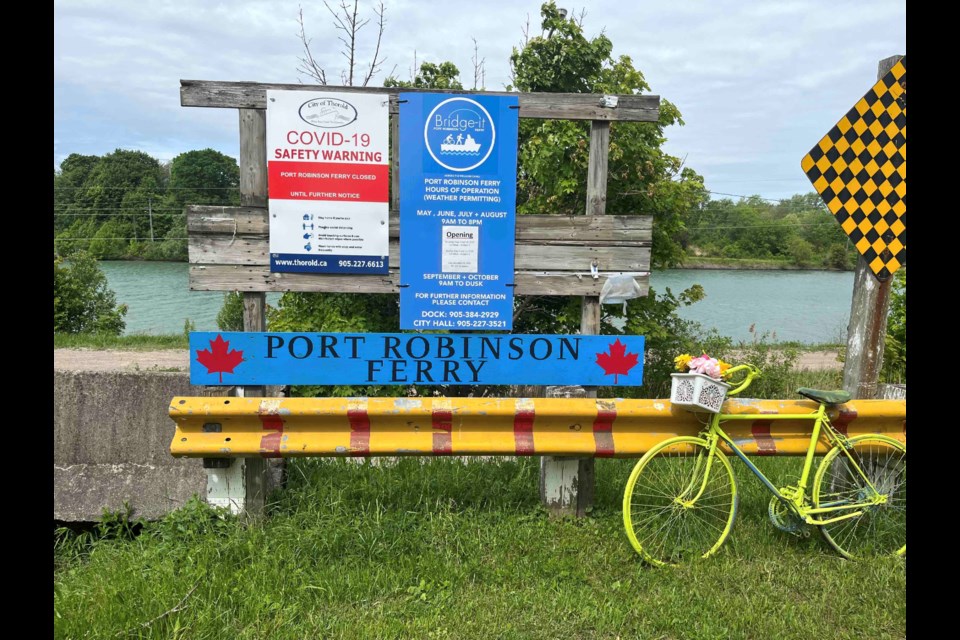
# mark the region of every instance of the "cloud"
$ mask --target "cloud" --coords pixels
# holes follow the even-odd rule
[[[588,38],[603,32],[613,41],[615,55],[628,54],[650,83],[652,91],[679,106],[687,125],[667,129],[667,149],[705,176],[706,182],[739,180],[745,191],[782,198],[811,188],[799,181],[785,183],[775,180],[796,174],[800,158],[874,82],[878,60],[905,51],[905,2],[878,0],[869,3],[804,0],[747,3],[737,0],[626,3],[601,0],[590,3],[583,23]],[[229,110],[179,107],[179,79],[238,80],[296,83],[300,48],[297,0],[153,0],[147,4],[95,0],[59,0],[54,3],[55,164],[71,152],[103,154],[118,148],[137,148],[166,157],[207,146],[235,156],[237,152],[237,116]],[[539,35],[539,0],[428,3],[417,0],[384,0],[387,23],[381,54],[387,58],[377,84],[391,71],[406,80],[416,52],[417,62],[450,60],[459,67],[464,85],[473,85],[474,37],[486,62],[486,88],[499,91],[510,81],[509,54],[522,41],[529,16],[529,36]],[[344,65],[338,34],[323,3],[311,2],[302,6],[314,53],[335,83]],[[361,16],[373,19],[364,29],[361,58],[368,60],[375,33],[371,2],[362,1]],[[560,2],[576,15],[581,9]]]

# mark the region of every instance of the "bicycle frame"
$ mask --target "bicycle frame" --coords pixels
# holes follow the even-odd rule
[[[756,420],[757,416],[753,414],[713,414],[708,427],[702,434],[711,447],[699,490],[696,496],[686,502],[688,506],[695,503],[703,493],[709,479],[714,452],[722,440],[732,451],[777,499],[808,524],[818,525],[827,524],[862,515],[860,509],[871,504],[881,504],[886,498],[879,493],[849,451],[846,445],[842,449],[852,465],[873,492],[873,499],[866,503],[861,501],[850,504],[837,503],[828,506],[814,507],[807,505],[807,490],[821,433],[825,433],[827,437],[827,451],[834,445],[846,444],[846,437],[835,430],[830,423],[825,404],[821,403],[814,412],[801,414],[764,414],[764,420],[812,420],[814,424],[802,471],[795,491],[791,490],[788,495],[776,487],[748,457],[736,443],[720,426],[721,422],[741,420]],[[750,385],[756,374],[754,369],[748,369],[747,378],[736,388],[729,392],[727,396],[737,394]],[[839,513],[835,518],[817,519],[814,515]]]
[[[623,496],[623,518],[627,536],[633,548],[654,566],[670,565],[698,557],[705,558],[715,553],[730,535],[737,515],[740,493],[730,457],[737,456],[772,495],[767,508],[769,519],[778,530],[805,537],[816,527],[830,545],[846,558],[905,554],[905,444],[884,434],[847,435],[832,425],[830,413],[845,396],[811,390],[801,391],[815,403],[799,405],[788,413],[742,413],[750,403],[738,407],[735,413],[699,414],[702,426],[698,435],[679,434],[654,445],[633,467]],[[788,484],[777,487],[757,466],[729,433],[741,434],[744,420],[783,421],[792,443],[809,436],[809,443],[795,452],[804,454],[802,465],[790,466]],[[724,370],[728,397],[742,392],[761,372],[755,366],[746,364]]]

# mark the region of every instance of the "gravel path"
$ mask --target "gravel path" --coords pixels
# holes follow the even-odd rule
[[[187,351],[175,349],[147,351],[101,350],[85,349],[54,349],[54,369],[80,371],[135,370],[188,371],[189,367]],[[842,370],[842,363],[837,361],[837,352],[833,351],[804,352],[798,359],[797,368],[811,370]]]
[[[185,371],[189,369],[188,355],[186,350],[172,349],[165,350],[143,351],[77,349],[54,349],[54,370],[91,371],[124,370],[128,371],[137,370]]]

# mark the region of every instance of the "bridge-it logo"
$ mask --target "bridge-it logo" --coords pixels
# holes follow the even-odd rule
[[[473,170],[485,162],[493,150],[496,138],[495,126],[492,119],[486,109],[476,101],[463,97],[455,97],[442,101],[430,113],[426,120],[424,128],[424,138],[426,147],[432,158],[441,166],[451,171],[462,172]]]

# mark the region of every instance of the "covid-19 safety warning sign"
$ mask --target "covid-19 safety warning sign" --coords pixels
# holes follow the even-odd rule
[[[388,102],[386,96],[374,94],[267,90],[267,147],[271,272],[388,274],[388,192],[389,188],[388,129]]]

